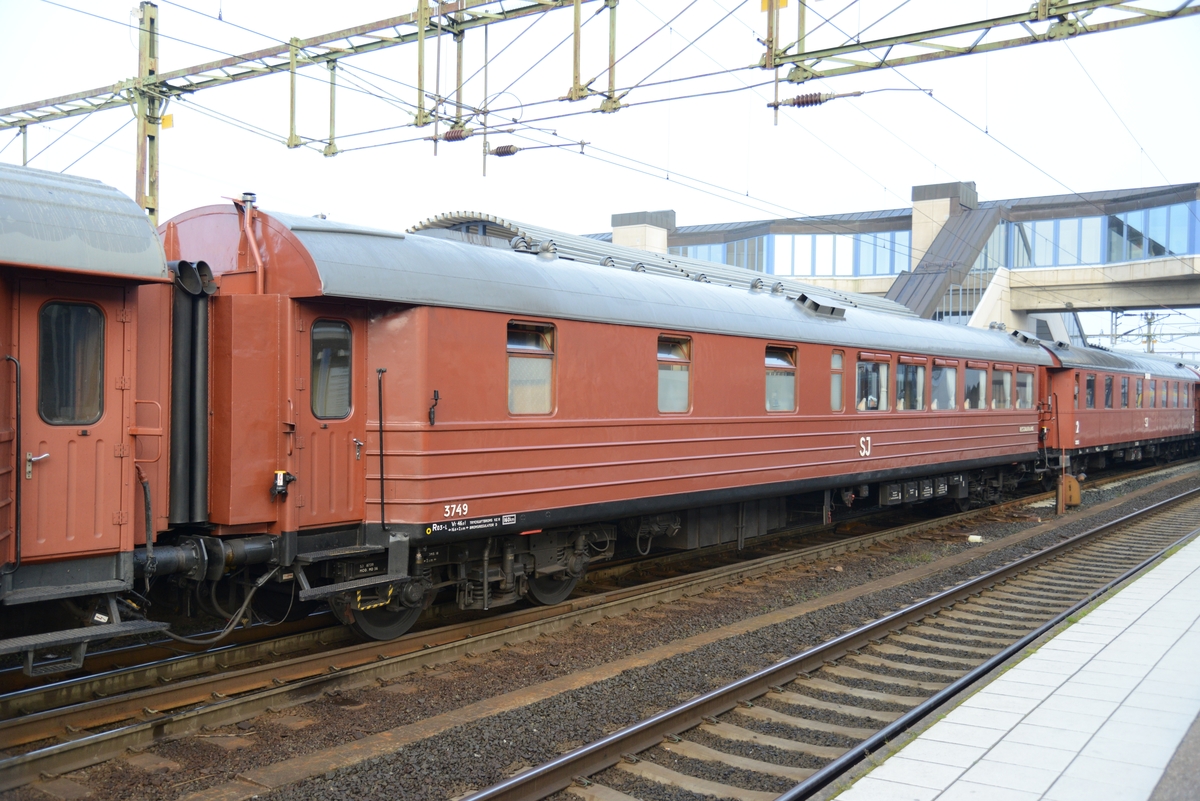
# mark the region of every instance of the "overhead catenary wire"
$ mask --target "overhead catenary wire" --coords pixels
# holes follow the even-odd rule
[[[111,139],[111,138],[124,129],[135,120],[129,118],[104,138],[95,144],[84,153],[58,172],[65,173],[93,152]]]

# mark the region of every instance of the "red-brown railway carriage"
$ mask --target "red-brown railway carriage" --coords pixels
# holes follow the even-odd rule
[[[1058,342],[1048,348],[1057,363],[1048,370],[1047,410],[1045,440],[1049,465],[1053,468],[1065,467],[1075,472],[1106,467],[1110,461],[1127,462],[1178,455],[1195,449],[1196,419],[1196,372],[1183,364],[1148,355],[1117,353],[1096,348],[1077,348]]]
[[[625,548],[694,548],[756,536],[786,523],[788,497],[802,496],[828,511],[854,502],[891,505],[949,496],[961,504],[994,499],[1007,487],[1055,466],[1062,422],[1051,386],[1092,351],[1048,349],[1024,336],[950,326],[769,288],[749,277],[743,287],[709,285],[558,259],[549,245],[522,252],[262,212],[245,200],[183,214],[159,229],[176,284],[165,283],[163,252],[113,271],[84,267],[92,306],[121,323],[122,339],[106,364],[124,363],[119,378],[104,373],[105,414],[123,409],[117,432],[103,442],[126,460],[110,470],[95,456],[94,491],[112,506],[117,540],[57,528],[76,550],[41,554],[6,539],[5,615],[27,598],[13,591],[27,578],[55,588],[51,597],[105,596],[111,610],[136,575],[195,597],[282,607],[326,600],[341,619],[376,637],[397,636],[438,591],[452,592],[463,608],[487,608],[526,598],[550,604],[566,596],[589,561]],[[7,229],[0,228],[1,259],[4,269],[15,358],[21,358],[42,333],[12,293],[30,270],[64,269],[47,256],[35,264],[13,257]],[[79,450],[84,423],[17,425],[13,394],[0,414],[14,431]],[[1153,408],[1154,440],[1195,444],[1176,428],[1195,396],[1194,387],[1178,408]],[[35,649],[96,636],[92,629],[0,644],[0,651]],[[52,457],[10,477],[10,485],[31,494]],[[92,502],[91,485],[56,479],[79,509]],[[25,383],[26,409],[39,407],[41,385]],[[111,577],[88,573],[97,558],[115,566]],[[1156,375],[1175,381],[1177,369],[1164,367]],[[125,304],[105,300],[118,286]],[[45,197],[37,214],[53,214]]]
[[[79,612],[89,621],[89,631],[52,639],[57,648],[75,646],[79,658],[87,640],[165,628],[165,624],[123,618],[117,595],[132,589],[134,578],[135,520],[142,508],[132,455],[136,437],[158,443],[163,424],[154,408],[141,404],[135,379],[139,331],[153,330],[155,321],[140,317],[137,294],[142,286],[171,286],[159,239],[140,209],[122,194],[95,181],[0,165],[0,330],[3,334],[3,391],[0,396],[0,617],[5,632],[22,632],[32,639],[8,643],[0,652],[31,652],[38,644],[36,623],[47,624],[37,604],[55,600],[99,597],[104,602]]]
[[[227,553],[232,537],[275,538],[248,559],[284,565],[300,584],[299,599],[328,599],[340,616],[378,637],[406,629],[432,591],[453,586],[463,608],[485,608],[527,597],[549,603],[566,596],[589,559],[611,554],[617,538],[628,538],[640,548],[701,546],[757,535],[786,522],[785,496],[827,490],[827,505],[880,491],[880,504],[993,495],[1039,458],[1038,370],[1054,363],[1041,346],[1003,334],[958,328],[759,289],[710,286],[558,260],[551,252],[521,253],[257,211],[242,204],[201,209],[175,218],[162,229],[168,258],[207,262],[221,288],[212,299],[211,486],[204,549],[212,569],[246,561]],[[285,482],[286,497],[270,494],[275,476]],[[160,546],[160,561],[179,555]]]

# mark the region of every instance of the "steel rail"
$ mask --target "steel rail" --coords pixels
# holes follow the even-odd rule
[[[869,644],[873,640],[915,622],[970,595],[1062,555],[1107,532],[1200,496],[1198,487],[1082,533],[874,621],[718,689],[709,692],[469,796],[461,801],[535,801],[567,787],[578,777],[590,775],[616,764],[626,753],[636,753],[658,744],[668,735],[675,735],[736,707],[740,700],[755,698]],[[928,700],[835,760],[840,769],[835,772],[831,763],[781,797],[793,801],[814,792],[970,684],[966,679],[976,680],[1018,651],[1009,646],[1003,659],[989,658],[987,671],[978,667],[937,694],[938,704]],[[1163,549],[1055,619],[1054,625],[1092,601],[1100,593],[1129,577],[1199,531],[1195,530]],[[1017,641],[1023,647],[1053,627],[1047,624]]]

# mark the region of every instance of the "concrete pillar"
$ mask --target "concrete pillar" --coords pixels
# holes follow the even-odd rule
[[[915,186],[912,190],[912,258],[910,268],[916,268],[949,218],[958,214],[964,209],[978,209],[978,199],[974,182],[952,182],[942,184]]]
[[[611,219],[613,231],[613,244],[658,253],[668,253],[668,237],[676,228],[675,220],[676,216],[673,210],[654,211],[614,214]]]

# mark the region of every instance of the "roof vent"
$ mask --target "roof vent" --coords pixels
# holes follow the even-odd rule
[[[1033,344],[1035,345],[1040,344],[1040,340],[1030,335],[1015,329],[1009,333],[1015,339],[1023,344]]]
[[[600,262],[600,266],[609,267],[615,267],[616,265],[615,260],[610,256],[605,256]]]
[[[772,294],[777,295],[783,294],[785,290],[784,286],[782,282],[776,282],[771,289]]]
[[[540,259],[551,260],[557,258],[557,247],[553,240],[548,239],[539,243],[537,247],[537,254]]]
[[[522,235],[517,235],[510,240],[510,247],[517,252],[529,252],[531,248],[531,243],[527,238]]]
[[[834,305],[827,299],[805,294],[801,294],[797,300],[803,307],[816,314],[837,319],[845,318],[845,309],[841,307]]]
[[[1003,331],[1007,330],[1007,325],[1003,322],[990,322],[988,327],[990,330],[994,330]]]
[[[691,281],[692,280],[703,283],[710,283],[709,278],[705,274],[701,273],[692,277]]]
[[[750,288],[752,291],[763,290],[765,285],[762,278],[754,278],[750,284]]]
[[[1054,344],[1055,348],[1061,350],[1070,350],[1070,345],[1068,342],[1060,341],[1056,341]]]
[[[634,264],[631,268],[632,271],[637,272],[646,273],[646,268],[644,264],[640,262]]]

